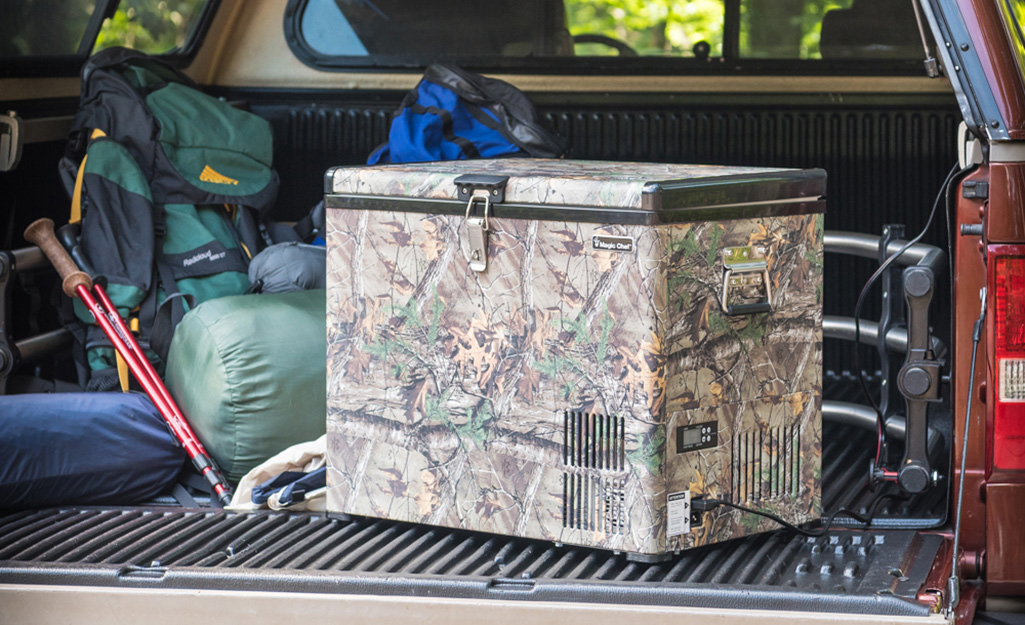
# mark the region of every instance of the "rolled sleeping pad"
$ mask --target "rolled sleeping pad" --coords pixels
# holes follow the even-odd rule
[[[149,398],[142,394],[115,392],[111,393],[61,393],[0,396],[0,508],[32,508],[67,505],[126,505],[150,499],[170,488],[184,465],[186,456]]]

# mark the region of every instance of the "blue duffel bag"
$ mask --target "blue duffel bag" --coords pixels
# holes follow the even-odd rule
[[[455,66],[441,63],[428,66],[417,87],[408,93],[393,117],[387,142],[375,149],[368,159],[368,164],[401,163],[521,156],[540,158],[559,158],[566,154],[568,145],[564,138],[548,127],[530,99],[513,85],[497,79],[484,77]]]
[[[0,509],[70,505],[127,504],[148,500],[173,486],[186,457],[149,398],[139,393],[67,393],[0,396]]]

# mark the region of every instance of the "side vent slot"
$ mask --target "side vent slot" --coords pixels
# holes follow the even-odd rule
[[[594,413],[586,413],[574,411],[564,411],[564,466],[615,472],[623,471],[625,467],[625,419]]]
[[[563,512],[564,527],[613,534],[624,534],[626,529],[625,479],[580,475],[567,472],[564,476],[564,501]]]
[[[564,464],[567,469],[564,474],[563,511],[564,527],[618,534],[625,533],[625,478],[607,474],[623,472],[625,465],[625,418],[575,411],[564,411]]]
[[[790,425],[742,432],[731,441],[732,469],[732,503],[757,503],[767,500],[785,500],[797,497],[800,490],[801,444],[801,432],[797,426]]]

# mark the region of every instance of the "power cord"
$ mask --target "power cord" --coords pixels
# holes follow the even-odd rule
[[[837,516],[848,516],[867,526],[871,523],[871,518],[867,518],[857,513],[844,509],[837,510],[831,514],[819,529],[813,530],[804,529],[790,523],[770,512],[753,509],[721,499],[700,498],[691,500],[691,508],[692,512],[702,513],[709,512],[719,507],[724,506],[765,517],[773,521],[788,530],[807,537],[820,537],[826,534]]]

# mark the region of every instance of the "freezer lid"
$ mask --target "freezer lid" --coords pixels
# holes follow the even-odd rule
[[[762,215],[823,212],[826,174],[822,169],[791,169],[726,166],[513,158],[502,159],[451,161],[363,167],[340,167],[329,170],[325,182],[328,207],[396,210],[395,201],[402,200],[405,211],[456,214],[465,209],[465,198],[460,200],[456,178],[470,174],[507,177],[501,209],[496,207],[494,215],[515,218],[548,218],[547,212],[557,210],[560,218],[582,221],[614,221],[628,223],[668,223],[710,219],[745,218]]]

